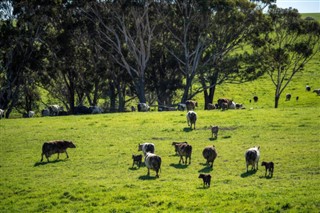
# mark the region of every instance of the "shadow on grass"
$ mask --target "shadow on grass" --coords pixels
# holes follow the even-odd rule
[[[193,131],[193,129],[189,127],[186,127],[182,130],[185,132],[189,132]]]
[[[206,190],[211,188],[207,186],[202,186],[201,188],[200,186],[196,188],[200,190]]]
[[[245,178],[255,174],[257,171],[258,170],[250,170],[250,171],[242,173],[241,176],[243,178]]]
[[[55,159],[57,160],[46,162],[48,161],[44,162],[36,162],[34,165],[34,167],[40,166],[48,164],[52,164],[65,161],[66,160]]]
[[[188,163],[187,165],[183,164],[176,164],[172,163],[169,165],[177,169],[184,169],[188,167]]]
[[[263,179],[272,179],[274,177],[272,176],[268,175],[270,176],[261,176],[258,178]]]
[[[139,180],[154,180],[158,178],[159,177],[145,175],[143,175],[139,177]]]
[[[209,139],[210,141],[214,141],[217,140],[217,137],[210,137]]]
[[[214,169],[212,168],[211,167],[206,165],[207,164],[202,164],[202,165],[206,166],[198,171],[200,173],[209,173]]]

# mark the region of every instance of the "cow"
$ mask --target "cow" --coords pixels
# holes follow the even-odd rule
[[[215,160],[217,156],[217,152],[215,148],[215,146],[207,146],[209,147],[205,147],[202,153],[204,158],[208,161],[206,163],[208,166],[209,164],[212,169],[214,161]],[[210,164],[211,162],[211,166]]]
[[[148,170],[148,171],[147,175],[150,176],[150,169],[154,170],[155,172],[156,170],[156,177],[159,177],[159,174],[158,174],[161,168],[161,161],[162,163],[161,157],[155,154],[148,152],[147,154],[146,152],[145,160],[145,164]]]
[[[254,102],[258,102],[258,96],[254,96],[253,98]]]
[[[142,161],[142,155],[141,154],[137,155],[134,155],[133,153],[132,158],[133,160],[132,169],[135,163],[138,167],[139,169]]]
[[[194,107],[198,107],[198,103],[195,101],[191,100],[187,100],[185,103],[186,107],[188,111],[193,110],[196,108]]]
[[[56,105],[50,105],[48,108],[50,112],[51,117],[52,116],[56,116],[59,115],[59,112],[64,110],[62,106]]]
[[[209,110],[217,109],[217,105],[210,103],[208,103],[207,108]]]
[[[312,91],[315,92],[319,97],[320,93],[320,89],[316,89]]]
[[[194,127],[194,129],[196,129],[197,113],[193,111],[189,111],[186,116],[187,117],[187,121],[188,127],[189,125],[192,130],[192,124]]]
[[[41,114],[43,117],[48,116],[50,116],[50,110],[48,109],[43,109],[41,112]]]
[[[210,127],[212,135],[212,139],[213,137],[216,138],[217,138],[219,129],[219,126],[215,126],[211,125]]]
[[[291,95],[292,94],[288,93],[286,95],[286,101],[290,101],[291,97]]]
[[[1,120],[4,116],[4,110],[2,109],[0,109],[0,118]]]
[[[209,174],[200,174],[198,178],[202,178],[203,180],[203,187],[210,187],[211,179],[211,175]]]
[[[252,165],[252,169],[257,170],[258,170],[258,164],[260,156],[260,146],[256,147],[254,147],[247,150],[246,149],[245,156],[247,172],[248,172],[248,166],[251,165]]]
[[[232,101],[228,99],[224,98],[220,99],[218,99],[217,104],[218,104],[218,108],[221,109],[227,108],[225,109],[229,108],[229,104],[230,105]]]
[[[273,175],[274,167],[274,163],[272,162],[262,162],[261,166],[265,166],[265,176],[267,176],[267,172],[269,173],[268,176],[272,177]]]
[[[186,104],[180,103],[179,103],[177,107],[179,111],[184,111],[186,108]]]
[[[142,144],[138,144],[138,151],[142,151],[144,155],[145,157],[148,152],[153,153],[155,152],[155,145],[152,143],[144,143]]]
[[[311,91],[311,87],[308,85],[306,85],[306,91],[309,91],[307,92]]]
[[[43,161],[43,156],[45,155],[46,158],[49,163],[49,158],[52,154],[56,154],[57,152],[58,156],[57,159],[59,159],[59,154],[62,153],[66,153],[67,158],[69,158],[67,151],[66,152],[67,148],[76,148],[76,147],[72,141],[59,140],[53,141],[45,142],[42,147],[41,162]]]
[[[176,154],[178,154],[178,148],[179,144],[186,143],[184,144],[189,144],[186,142],[172,142],[172,146],[174,146]]]
[[[180,156],[179,164],[180,164],[182,160],[182,163],[188,164],[187,163],[189,157],[189,164],[191,164],[192,147],[191,145],[184,143],[180,143],[182,144],[178,144],[177,147],[178,151],[178,155]],[[183,156],[185,156],[185,161],[183,160]]]
[[[144,103],[138,103],[137,108],[138,108],[138,112],[145,112],[150,110],[150,108],[148,104]]]
[[[99,114],[103,113],[103,110],[98,106],[90,106],[89,109],[91,112],[91,114]]]

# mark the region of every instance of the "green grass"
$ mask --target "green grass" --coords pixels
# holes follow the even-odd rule
[[[199,118],[196,130],[191,131],[186,127],[185,112],[158,112],[109,114],[86,116],[53,117],[26,119],[9,119],[0,121],[1,138],[0,167],[0,212],[144,212],[148,210],[154,212],[284,212],[318,212],[320,205],[319,193],[320,188],[319,127],[319,100],[314,96],[317,106],[280,109],[229,110],[225,112],[197,110]],[[143,142],[153,142],[156,147],[156,153],[162,157],[163,163],[159,179],[155,179],[155,171],[147,178],[147,168],[132,169],[131,154],[138,153],[137,144]],[[261,145],[261,161],[275,161],[275,176],[270,179],[264,178],[264,171],[262,167],[255,173],[246,173],[244,155],[245,149],[255,145]],[[39,163],[42,143],[54,139],[72,140],[77,145],[77,149],[69,149],[69,160],[63,154],[58,162],[55,155],[51,157],[52,163]],[[179,159],[174,153],[171,141],[188,141],[193,147],[192,164],[187,166],[177,164]],[[219,152],[212,171],[206,167],[201,153],[203,148],[213,143]],[[202,172],[212,173],[212,186],[208,189],[203,189],[202,182],[197,175]],[[209,124],[218,124],[221,129],[217,140],[211,140]]]

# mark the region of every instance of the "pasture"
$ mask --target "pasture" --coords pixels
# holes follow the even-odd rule
[[[208,111],[198,110],[197,130],[190,130],[186,123],[185,111],[110,114],[22,119],[6,119],[0,121],[1,138],[0,171],[0,212],[179,212],[318,212],[320,207],[320,187],[319,118],[319,103],[317,106],[280,109],[229,110],[224,112],[218,110]],[[155,144],[157,154],[161,156],[163,161],[159,178],[155,178],[155,171],[148,178],[146,167],[132,168],[131,154],[138,153],[138,143],[151,142]],[[68,149],[70,159],[66,159],[65,154],[60,154],[60,160],[56,160],[57,155],[52,155],[50,163],[40,163],[42,142],[54,139],[72,140],[76,145],[77,149]],[[179,159],[170,143],[174,141],[187,141],[193,146],[192,163],[186,166],[178,164]],[[258,171],[246,173],[244,154],[245,150],[256,145],[260,145],[261,156]],[[214,144],[218,153],[212,170],[206,166],[202,153],[204,147]],[[264,178],[264,168],[260,166],[262,161],[272,161],[276,164],[273,178]],[[210,188],[203,188],[202,180],[198,178],[199,173],[210,173],[212,177]],[[220,125],[218,140],[212,140],[209,128],[210,124]]]

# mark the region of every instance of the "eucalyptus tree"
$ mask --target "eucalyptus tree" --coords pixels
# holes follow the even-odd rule
[[[1,71],[3,72],[0,93],[0,106],[6,109],[6,116],[7,118],[15,107],[19,111],[26,111],[33,110],[37,107],[38,93],[37,89],[34,85],[36,82],[37,76],[35,72],[37,70],[42,69],[43,49],[41,38],[44,33],[43,28],[44,20],[40,19],[37,19],[37,9],[32,2],[18,1],[19,0],[10,2],[13,9],[12,16],[6,19],[1,21],[1,58]]]
[[[137,96],[140,102],[146,102],[145,83],[145,74],[148,63],[150,59],[150,55],[151,47],[154,36],[154,22],[156,13],[150,13],[150,10],[153,6],[154,1],[148,0],[143,1],[101,1],[94,3],[92,3],[89,11],[87,11],[87,16],[92,20],[93,24],[97,24],[99,28],[99,34],[104,47],[112,49],[116,53],[111,55],[112,59],[122,67],[129,75],[132,80]]]
[[[253,37],[259,37],[260,31],[264,31],[265,17],[263,10],[273,1],[254,1],[250,2],[246,0],[236,0],[234,1],[212,1],[211,7],[212,15],[211,14],[208,28],[210,29],[206,38],[209,44],[203,54],[201,68],[199,72],[199,80],[202,86],[194,94],[204,91],[205,108],[206,110],[208,104],[213,102],[216,86],[225,82],[232,83],[239,83],[253,80],[263,74],[263,71],[259,68],[255,62],[258,59],[256,55],[244,50],[244,48],[249,49],[249,44]]]
[[[176,1],[168,1],[166,10],[168,11],[164,16],[166,27],[171,36],[170,40],[166,44],[166,48],[178,63],[177,69],[183,74],[185,80],[184,91],[181,100],[183,103],[187,100],[192,98],[193,95],[190,92],[191,87],[196,76],[202,55],[207,45],[206,40],[209,19],[211,11],[209,5],[210,1],[182,0]]]
[[[275,4],[268,9],[268,15],[271,31],[270,33],[266,33],[260,40],[254,48],[261,57],[259,61],[262,67],[270,78],[275,88],[274,107],[278,109],[280,96],[296,74],[302,72],[306,64],[317,54],[319,54],[320,48],[320,25],[316,20],[308,19],[302,19],[301,16],[296,9],[285,9],[277,8]]]

